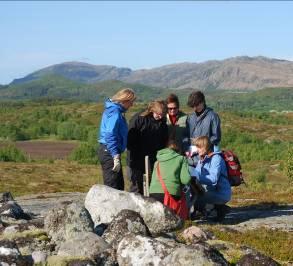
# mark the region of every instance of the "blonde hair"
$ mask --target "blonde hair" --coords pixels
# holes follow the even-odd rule
[[[166,102],[162,100],[156,100],[149,103],[147,108],[142,114],[141,112],[141,116],[146,116],[151,114],[155,112],[156,113],[161,113],[165,114],[167,113],[167,109]]]
[[[191,139],[191,143],[197,147],[200,148],[204,148],[206,153],[211,152],[212,150],[212,145],[208,137],[206,136],[202,136],[195,138]]]
[[[136,98],[135,94],[133,90],[129,88],[125,88],[120,90],[110,99],[115,102],[121,103],[129,101],[134,101]]]

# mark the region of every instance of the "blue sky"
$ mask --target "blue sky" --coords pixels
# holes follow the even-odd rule
[[[27,1],[19,2],[0,1],[0,84],[7,84],[15,78],[19,78],[39,69],[50,65],[70,61],[79,61],[94,64],[104,64],[135,69],[148,68],[180,62],[201,62],[214,59],[218,60],[241,55],[256,56],[261,55],[269,57],[293,60],[293,2],[271,2],[235,1],[211,2],[207,1],[197,2],[188,1],[138,2],[133,1],[127,2],[118,1],[102,2],[74,2],[69,1],[63,2],[52,1],[48,2]]]

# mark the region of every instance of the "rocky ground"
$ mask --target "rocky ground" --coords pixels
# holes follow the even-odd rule
[[[205,232],[199,225],[211,222],[204,220],[199,220],[182,230],[183,222],[167,208],[160,203],[133,193],[118,191],[102,185],[95,185],[86,193],[54,193],[25,196],[14,199],[10,193],[0,193],[0,265],[46,265],[50,266],[115,265],[172,265],[176,266],[187,265],[228,265],[232,264],[241,265],[280,265],[276,261],[251,248],[243,246],[236,247],[231,243],[218,240],[209,231]],[[241,230],[252,229],[265,226],[271,229],[279,229],[288,232],[292,232],[293,224],[293,209],[292,205],[282,206],[268,205],[264,206],[256,205],[254,206],[233,208],[223,223],[223,226]]]
[[[266,227],[272,229],[279,229],[288,232],[293,232],[293,205],[286,205],[282,206],[278,205],[254,205],[247,207],[232,207],[230,212],[223,223],[226,226],[239,229],[240,230],[254,229],[260,227]],[[38,216],[44,216],[50,209],[62,204],[72,202],[76,202],[83,203],[86,195],[86,193],[72,192],[73,193],[51,193],[36,195],[25,196],[16,198],[16,200],[25,212],[30,212],[35,214]],[[198,221],[197,224],[206,223],[211,221]]]

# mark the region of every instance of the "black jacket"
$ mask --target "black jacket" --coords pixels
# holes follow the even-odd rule
[[[148,155],[150,160],[151,170],[156,159],[156,155],[157,151],[161,149],[166,147],[167,142],[168,138],[168,129],[165,118],[159,120],[155,120],[152,114],[145,116],[141,116],[140,113],[134,115],[131,119],[129,123],[129,127],[127,143],[127,164],[130,168],[144,170],[145,156]]]

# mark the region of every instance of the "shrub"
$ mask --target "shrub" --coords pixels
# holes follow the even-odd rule
[[[286,170],[288,179],[290,183],[293,183],[293,147],[291,146],[289,146],[288,149],[288,155],[286,165]]]
[[[265,183],[266,181],[266,171],[264,170],[257,170],[251,177],[251,182],[254,183]]]
[[[10,144],[0,149],[0,161],[11,162],[26,162],[27,160],[26,156],[24,154],[21,150],[17,149],[15,145]]]
[[[97,147],[88,143],[82,143],[76,148],[75,148],[69,156],[69,160],[77,161],[82,164],[96,164],[98,163],[98,159],[96,153],[96,151]]]

